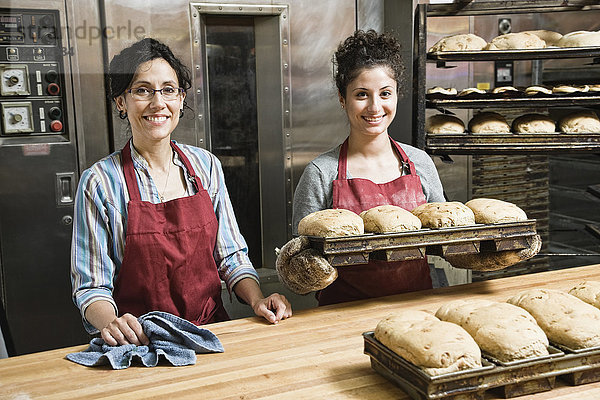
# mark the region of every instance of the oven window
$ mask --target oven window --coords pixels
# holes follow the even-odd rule
[[[251,260],[257,268],[262,266],[258,140],[256,89],[255,37],[253,17],[206,16],[206,45],[210,117],[210,144],[212,153],[218,157],[223,167],[226,183],[240,229],[247,242]]]

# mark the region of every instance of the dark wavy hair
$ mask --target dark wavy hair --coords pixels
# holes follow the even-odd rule
[[[346,99],[346,90],[348,85],[365,69],[369,69],[378,66],[388,67],[397,85],[397,91],[399,95],[405,69],[401,54],[401,46],[398,40],[394,37],[387,33],[378,34],[375,30],[362,31],[358,29],[353,35],[345,39],[345,41],[339,45],[334,55],[335,76],[335,80],[337,88],[342,97]]]
[[[172,52],[168,46],[158,40],[151,38],[145,38],[124,49],[111,60],[109,67],[110,98],[114,101],[117,97],[123,94],[129,87],[139,66],[144,63],[151,60],[162,58],[172,67],[176,74],[180,86],[187,92],[191,85],[190,71]],[[187,106],[184,99],[184,107]]]

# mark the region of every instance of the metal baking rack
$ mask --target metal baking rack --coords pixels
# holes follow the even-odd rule
[[[600,381],[600,349],[591,349],[577,353],[556,353],[551,357],[536,358],[509,366],[498,365],[483,359],[484,367],[435,376],[431,376],[418,367],[402,358],[382,344],[374,336],[374,332],[364,332],[364,353],[370,356],[372,368],[377,372],[400,387],[413,399],[424,400],[447,398],[466,400],[483,399],[486,391],[493,389],[500,390],[504,398],[508,398],[553,390],[557,376],[572,385],[577,385]]]
[[[535,60],[577,58],[583,59],[592,58],[594,63],[600,63],[600,46],[569,48],[554,47],[542,49],[508,50],[456,51],[427,53],[427,19],[432,17],[491,15],[528,13],[533,14],[551,12],[582,11],[582,16],[586,10],[600,9],[598,2],[589,0],[547,0],[531,1],[509,0],[479,1],[459,0],[445,4],[418,4],[415,16],[415,35],[414,58],[415,62],[413,95],[414,107],[413,120],[414,144],[429,153],[445,156],[456,154],[544,154],[561,151],[576,152],[598,152],[600,148],[599,135],[573,134],[563,137],[548,136],[518,137],[520,138],[507,137],[508,142],[500,140],[500,136],[435,136],[425,132],[426,108],[433,108],[445,112],[454,108],[472,109],[483,108],[515,108],[594,107],[600,105],[600,95],[575,95],[565,96],[559,95],[546,98],[536,96],[519,98],[509,96],[456,98],[448,100],[426,96],[426,63],[431,62],[437,63],[438,67],[446,67],[448,62],[489,62],[505,60]]]
[[[344,266],[367,263],[370,259],[390,261],[403,261],[423,258],[427,255],[436,255],[440,256],[522,249],[528,247],[536,232],[536,220],[532,219],[520,222],[478,225],[435,229],[425,229],[397,233],[379,234],[370,234],[340,237],[322,237],[308,236],[311,246],[322,254],[332,266]]]
[[[600,133],[576,134],[563,133],[543,134],[475,134],[466,133],[462,134],[428,134],[426,140],[426,147],[429,154],[446,154],[458,151],[462,154],[509,154],[513,155],[522,151],[538,150],[543,151],[560,150],[564,152],[569,152],[581,150],[591,150],[600,148]]]

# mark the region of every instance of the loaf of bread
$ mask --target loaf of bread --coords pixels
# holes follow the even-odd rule
[[[475,218],[472,210],[459,202],[433,202],[423,204],[413,209],[411,212],[419,218],[423,227],[435,229],[439,228],[457,226],[466,226],[475,224]]]
[[[589,91],[589,86],[587,85],[578,86],[568,85],[560,85],[553,87],[552,92],[552,93],[557,94],[567,94],[580,93],[584,93]]]
[[[600,92],[600,84],[591,84],[593,85],[588,85],[589,87],[589,91],[592,92]]]
[[[410,212],[398,206],[392,205],[381,205],[361,212],[360,217],[363,219],[365,232],[383,233],[409,231],[421,229],[422,224],[418,217],[417,217]]]
[[[510,127],[503,116],[501,114],[494,112],[480,112],[471,119],[468,124],[468,128],[470,132],[478,134],[501,134],[510,133]]]
[[[457,95],[458,97],[462,97],[474,94],[485,94],[487,93],[485,90],[476,88],[474,87],[470,87],[472,88],[466,88],[461,90]]]
[[[523,309],[510,304],[483,300],[454,300],[437,309],[436,316],[444,321],[452,322],[461,326],[472,336],[483,352],[488,354],[503,362],[507,362],[546,355],[548,354],[548,339],[533,317]]]
[[[470,34],[458,34],[442,38],[429,49],[429,52],[458,51],[473,51],[482,50],[484,46],[488,43],[478,35]]]
[[[469,201],[464,205],[468,207],[473,211],[476,223],[486,224],[515,222],[527,220],[527,216],[525,212],[515,204],[497,199],[485,198],[477,198]]]
[[[596,281],[583,281],[570,289],[568,293],[600,309],[600,282]]]
[[[426,132],[434,134],[457,134],[464,133],[465,129],[464,124],[460,118],[451,115],[445,114],[437,114],[431,116],[427,118],[426,123]]]
[[[508,299],[508,302],[523,308],[531,314],[546,334],[551,342],[573,349],[582,349],[591,347],[600,346],[600,310],[570,294],[558,290],[544,289],[530,289]]]
[[[493,89],[492,92],[494,94],[515,94],[519,92],[520,91],[516,88],[511,86],[501,86]]]
[[[364,224],[362,218],[357,214],[351,211],[344,209],[326,209],[311,213],[300,220],[298,227],[298,234],[308,236],[333,237],[359,235],[364,233]]]
[[[461,370],[481,367],[481,351],[471,336],[462,328],[455,324],[441,321],[431,314],[420,311],[405,310],[388,316],[379,322],[374,333],[375,338],[391,350],[406,360],[417,366],[421,367],[425,372],[432,376],[454,372]]]
[[[546,47],[546,42],[536,35],[528,32],[521,32],[517,33],[509,33],[498,36],[485,46],[483,50],[504,50],[527,49],[538,49]]]
[[[563,35],[559,33],[554,31],[544,30],[534,30],[530,31],[523,31],[522,33],[532,34],[537,36],[541,39],[546,43],[546,47],[552,46],[556,46],[560,39],[562,39]]]
[[[553,119],[546,115],[535,113],[530,113],[519,116],[512,122],[512,132],[517,133],[524,133],[528,134],[533,133],[556,133],[556,124]]]
[[[572,113],[565,116],[559,120],[558,125],[561,132],[568,133],[600,133],[600,120],[595,112],[590,110],[581,111]]]
[[[541,86],[530,86],[526,88],[525,93],[527,95],[547,94],[548,95],[552,94],[552,90],[548,88]]]
[[[427,89],[427,94],[435,94],[452,95],[456,95],[457,93],[457,89],[455,88],[445,88],[438,86],[436,86],[431,88]]]
[[[576,31],[564,35],[557,43],[557,47],[581,47],[596,46],[600,46],[600,32],[586,31]]]

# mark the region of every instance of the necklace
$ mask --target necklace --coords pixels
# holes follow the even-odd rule
[[[166,191],[166,189],[168,184],[170,173],[172,163],[173,165],[172,158],[169,163],[169,165],[167,175],[164,186],[161,194],[161,191],[158,191],[158,186],[157,188],[158,194],[160,198],[161,202],[165,202],[165,199],[164,194]]]

